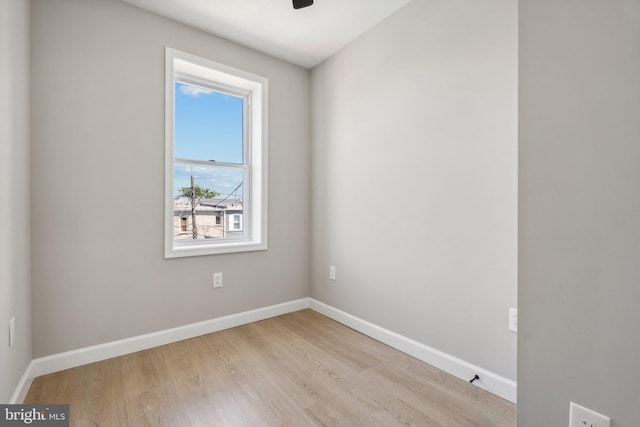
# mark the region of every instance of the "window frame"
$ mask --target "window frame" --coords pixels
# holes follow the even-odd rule
[[[262,250],[267,250],[267,133],[268,79],[263,77],[168,47],[165,52],[165,225],[164,252],[165,258],[173,258]],[[243,167],[247,168],[248,183],[245,181],[242,221],[246,235],[241,238],[184,240],[176,244],[173,237],[174,223],[174,166],[183,159],[175,159],[174,123],[175,113],[175,81],[185,81],[218,91],[248,94],[249,105],[244,109],[244,116],[246,134],[243,146]],[[208,166],[226,166],[222,163]]]

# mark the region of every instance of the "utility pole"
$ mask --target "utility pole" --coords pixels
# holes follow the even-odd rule
[[[196,224],[196,192],[194,182],[194,178],[195,177],[191,176],[191,200],[192,222],[192,227],[193,239],[197,239],[198,238],[198,234]]]

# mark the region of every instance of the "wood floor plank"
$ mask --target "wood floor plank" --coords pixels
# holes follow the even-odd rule
[[[331,426],[510,427],[516,424],[514,405],[310,310],[303,310],[263,321],[39,377],[34,380],[24,403],[69,403],[71,426]]]

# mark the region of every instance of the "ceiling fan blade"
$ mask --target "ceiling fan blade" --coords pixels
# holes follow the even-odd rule
[[[294,9],[299,9],[313,5],[313,0],[293,0],[293,5]]]

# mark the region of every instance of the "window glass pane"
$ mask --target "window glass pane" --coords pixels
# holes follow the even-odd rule
[[[192,85],[175,81],[175,158],[181,158],[242,164],[243,158],[243,98],[234,96]]]
[[[191,241],[198,239],[241,238],[245,236],[244,227],[235,227],[236,222],[235,217],[242,223],[243,209],[243,169],[230,167],[193,165],[177,163],[174,167],[174,191],[173,214],[174,218],[173,235],[174,241]]]

